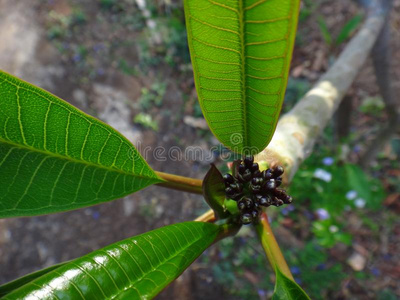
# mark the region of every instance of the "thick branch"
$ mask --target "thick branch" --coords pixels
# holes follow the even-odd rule
[[[256,157],[256,161],[266,161],[272,165],[279,163],[285,167],[286,181],[290,181],[293,177],[302,162],[310,155],[317,138],[325,127],[361,68],[364,64],[375,42],[384,22],[384,15],[381,9],[375,9],[369,13],[364,24],[357,34],[349,43],[333,65],[328,71],[316,84],[295,106],[291,111],[283,116],[278,123],[277,129],[271,142],[267,148]]]
[[[376,138],[370,142],[365,152],[361,158],[360,163],[365,169],[376,156],[380,150],[390,139],[395,134],[400,122],[400,116],[399,107],[396,101],[395,93],[391,78],[392,57],[390,47],[390,13],[393,1],[391,0],[385,0],[387,7],[385,7],[385,11],[387,14],[383,28],[378,38],[372,51],[372,57],[376,78],[380,92],[385,103],[385,109],[387,116],[387,124],[378,133]]]

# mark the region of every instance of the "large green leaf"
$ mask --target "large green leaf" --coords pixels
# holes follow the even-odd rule
[[[203,251],[224,234],[224,227],[202,222],[188,222],[168,226],[116,243],[68,263],[6,295],[3,299],[127,299],[131,300],[138,299],[148,299],[154,297],[167,285],[181,274]]]
[[[280,271],[278,267],[276,267],[276,279],[275,288],[272,300],[311,300],[308,296],[297,283],[293,281],[287,277]]]
[[[299,0],[184,0],[188,38],[198,96],[203,113],[212,131],[223,144],[236,152],[260,152],[267,146],[275,130],[285,92],[292,53],[299,10]]]
[[[43,90],[0,71],[0,217],[9,217],[35,215],[70,210],[99,203],[124,196],[152,184],[162,181],[147,164],[129,141],[111,127],[84,113],[62,100]]]

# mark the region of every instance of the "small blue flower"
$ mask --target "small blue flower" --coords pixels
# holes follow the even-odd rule
[[[299,275],[301,272],[300,268],[297,266],[292,266],[290,269],[291,273],[295,275]]]
[[[325,157],[322,161],[322,163],[326,166],[330,166],[334,163],[334,159],[331,157]]]
[[[332,179],[332,174],[329,172],[323,169],[317,168],[314,173],[314,177],[324,181],[326,182],[330,182]]]
[[[73,57],[73,61],[76,62],[80,62],[82,58],[80,54],[75,54]]]
[[[383,259],[387,261],[392,259],[392,255],[387,253],[388,254],[385,254],[383,255]]]
[[[95,210],[92,214],[93,219],[94,219],[96,220],[100,218],[100,212],[96,211]]]
[[[357,153],[361,152],[361,146],[357,145],[355,145],[353,149],[354,152]]]
[[[363,198],[359,198],[355,200],[355,206],[358,208],[364,208],[366,204],[366,202]]]
[[[347,192],[345,197],[349,200],[354,200],[357,196],[357,192],[353,190],[349,190],[351,191]]]
[[[325,270],[326,266],[326,265],[322,263],[320,264],[316,267],[317,270],[320,271]]]
[[[285,208],[281,209],[281,213],[285,216],[287,216],[290,212],[291,211],[287,208],[289,207],[283,207]]]
[[[105,48],[104,44],[100,43],[98,44],[97,44],[93,46],[93,50],[96,52],[98,52]]]
[[[307,218],[311,220],[314,219],[314,215],[309,211],[308,210],[304,211],[304,214]]]
[[[258,295],[262,298],[266,296],[266,291],[262,289],[258,289]]]
[[[316,210],[316,213],[319,219],[322,220],[326,220],[330,218],[330,214],[329,213],[326,209],[322,208],[320,208]]]
[[[296,283],[299,285],[303,284],[302,283],[302,280],[299,278],[295,278],[297,277],[294,278]]]
[[[380,270],[378,268],[374,267],[371,268],[371,273],[375,276],[380,276],[381,274]]]

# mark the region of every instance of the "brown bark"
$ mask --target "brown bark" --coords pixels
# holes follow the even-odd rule
[[[385,109],[387,117],[387,124],[378,133],[375,139],[370,142],[366,150],[360,159],[360,163],[363,168],[368,167],[371,162],[376,157],[378,153],[396,132],[397,129],[400,124],[400,120],[399,103],[396,103],[394,88],[393,88],[391,76],[391,65],[392,57],[390,47],[390,13],[392,6],[392,0],[384,0],[386,16],[383,28],[372,50],[372,57],[377,83],[382,97],[385,104]]]

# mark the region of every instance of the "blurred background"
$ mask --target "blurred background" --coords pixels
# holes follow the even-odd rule
[[[204,160],[175,161],[167,156],[165,162],[147,156],[150,165],[156,170],[187,176],[203,178],[211,161],[227,171],[220,152],[209,150],[219,144],[208,129],[197,101],[187,44],[182,1],[168,0],[0,0],[0,68],[27,81],[46,89],[88,113],[108,123],[129,138],[142,153],[146,149],[196,146],[201,150]],[[362,69],[347,95],[342,106],[320,138],[312,154],[297,173],[290,188],[295,201],[291,206],[270,210],[272,225],[296,280],[313,299],[400,299],[400,133],[398,128],[391,137],[383,142],[376,157],[365,162],[365,154],[388,119],[370,59]],[[0,284],[41,268],[80,256],[119,240],[168,224],[192,220],[208,209],[201,197],[156,187],[150,187],[131,196],[109,203],[71,212],[39,217],[0,220]],[[227,239],[210,248],[175,282],[159,295],[157,299],[267,299],[272,295],[274,275],[251,227],[245,226],[234,239]],[[348,0],[303,0],[301,9],[298,33],[283,112],[288,111],[310,88],[329,67],[363,22],[365,12],[358,3]],[[400,93],[400,0],[394,0],[390,23],[391,35],[390,42],[393,88]]]

